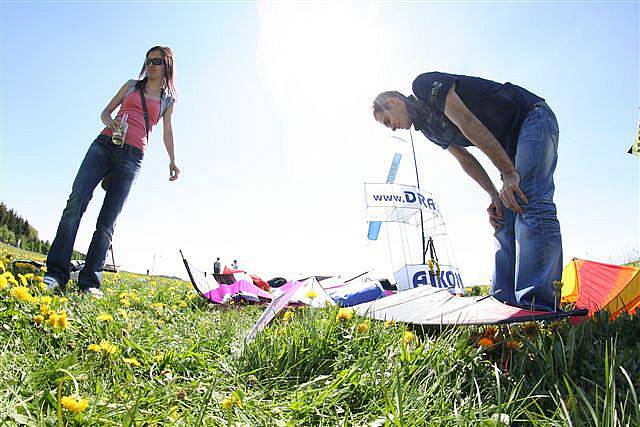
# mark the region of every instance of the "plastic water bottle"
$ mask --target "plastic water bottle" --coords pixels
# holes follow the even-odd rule
[[[121,122],[119,128],[113,131],[112,140],[113,144],[120,146],[124,144],[127,127],[127,120],[128,116],[125,112],[121,118]]]

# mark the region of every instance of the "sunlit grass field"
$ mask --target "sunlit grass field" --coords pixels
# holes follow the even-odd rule
[[[260,306],[214,306],[196,295],[189,282],[125,273],[105,274],[104,298],[99,300],[78,295],[73,284],[59,296],[45,296],[41,289],[42,271],[27,264],[14,263],[17,258],[43,258],[2,244],[0,252],[0,425],[59,426],[67,425],[294,426],[496,426],[509,425],[560,426],[640,426],[639,390],[640,368],[640,319],[624,315],[612,323],[604,315],[573,327],[567,321],[493,327],[423,329],[359,318],[347,309],[297,309],[286,312],[253,341],[245,345],[244,338],[264,307]]]

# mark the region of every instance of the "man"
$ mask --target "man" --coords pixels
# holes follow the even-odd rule
[[[554,281],[560,280],[562,271],[562,252],[560,228],[553,199],[554,189],[553,174],[557,163],[558,127],[555,116],[543,99],[520,87],[509,83],[501,84],[480,78],[436,72],[421,74],[414,80],[412,88],[415,95],[407,97],[398,92],[383,92],[374,99],[373,111],[375,120],[392,129],[410,129],[411,125],[455,157],[464,171],[486,191],[492,201],[487,210],[497,243],[492,291],[497,292],[496,298],[508,304],[543,310],[557,310],[558,302],[554,296]],[[476,147],[488,157],[502,175],[502,190],[498,191],[479,162],[465,147]]]
[[[216,260],[214,263],[214,274],[221,274],[221,264],[220,259],[218,256]]]
[[[234,259],[232,264],[231,265],[231,269],[236,270],[238,270],[238,265],[237,260]]]

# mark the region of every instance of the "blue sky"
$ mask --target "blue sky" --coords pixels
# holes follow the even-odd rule
[[[176,251],[180,247],[204,268],[218,255],[228,262],[237,257],[242,266],[265,276],[389,269],[389,245],[367,242],[362,182],[382,181],[393,153],[407,149],[389,141],[391,133],[373,121],[369,107],[372,98],[381,90],[397,89],[408,93],[414,76],[432,69],[517,83],[545,98],[558,116],[560,127],[559,163],[556,175],[556,196],[566,261],[575,256],[616,263],[639,252],[639,161],[625,152],[635,135],[639,113],[639,8],[637,2],[575,3],[251,3],[93,3],[2,2],[0,199],[27,219],[40,231],[41,238],[52,240],[72,182],[87,147],[101,129],[99,114],[123,82],[138,75],[146,49],[158,43],[174,48],[179,96],[174,122],[177,163],[184,173],[176,183],[168,182],[168,162],[159,131],[153,134],[143,168],[115,230],[116,261],[131,270],[184,275]],[[447,153],[415,133],[422,187],[434,194],[443,210],[457,261],[467,283],[487,283],[491,276],[493,243],[485,212],[488,201]],[[80,229],[75,249],[86,251],[103,196],[98,188]],[[397,180],[412,183],[410,164],[404,160]],[[496,183],[497,175],[486,160],[482,160]]]

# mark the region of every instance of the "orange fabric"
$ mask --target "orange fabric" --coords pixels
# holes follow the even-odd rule
[[[577,288],[578,297],[575,301],[577,308],[588,308],[590,317],[598,310],[607,310],[614,318],[624,311],[634,315],[636,308],[640,307],[640,268],[614,265],[585,260],[574,259],[576,275],[576,285],[574,290],[569,284],[566,289],[569,293],[565,295],[565,286],[563,286],[563,301],[571,301]],[[565,268],[563,275],[563,282],[565,278],[565,272],[567,272],[566,279],[571,280],[571,269]]]

